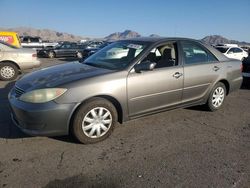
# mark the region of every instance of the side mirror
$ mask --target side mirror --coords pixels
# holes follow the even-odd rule
[[[143,61],[145,62],[141,62],[140,64],[137,64],[134,66],[135,72],[139,73],[143,71],[151,71],[155,68],[156,64],[155,62],[147,61]]]
[[[229,54],[233,54],[233,52],[231,51],[229,52],[227,53]]]

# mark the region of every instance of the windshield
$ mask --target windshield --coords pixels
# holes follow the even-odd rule
[[[120,70],[126,68],[143,50],[147,47],[147,43],[143,42],[129,41],[118,41],[107,46],[102,49],[85,60],[84,63],[93,66],[107,69],[116,70]]]
[[[226,52],[228,49],[229,48],[221,47],[216,47],[216,49],[220,51],[222,53],[226,53]]]
[[[55,48],[59,48],[64,44],[62,43],[58,43],[58,44],[53,47]]]

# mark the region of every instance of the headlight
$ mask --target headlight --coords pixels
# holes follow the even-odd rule
[[[35,90],[25,93],[22,95],[21,95],[19,99],[22,101],[26,102],[35,103],[43,103],[51,101],[57,98],[63,94],[68,90],[64,88],[49,88],[47,89],[43,89]]]

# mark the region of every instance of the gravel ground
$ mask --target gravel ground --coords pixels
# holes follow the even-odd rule
[[[158,187],[191,187],[246,188],[250,187],[250,86],[246,84],[238,91],[228,96],[222,110],[213,113],[205,111],[200,107],[174,110],[131,121],[117,126],[110,138],[102,142],[91,145],[83,145],[76,143],[73,139],[66,136],[50,138],[44,137],[30,137],[20,132],[11,122],[7,96],[9,90],[15,82],[0,82],[0,187],[44,187],[48,188],[57,187]],[[43,67],[66,62],[64,59],[58,60],[42,59]]]

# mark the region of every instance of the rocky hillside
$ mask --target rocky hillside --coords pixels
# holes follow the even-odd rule
[[[207,36],[202,39],[201,40],[201,41],[206,43],[215,45],[220,44],[228,44],[232,43],[233,44],[246,45],[250,45],[250,43],[237,41],[235,40],[230,40],[219,35],[210,35],[212,36]]]
[[[36,36],[40,37],[44,40],[57,41],[78,41],[82,39],[86,39],[86,38],[79,36],[74,35],[62,32],[59,32],[47,29],[37,29],[26,27],[19,27],[15,28],[0,28],[1,31],[5,30],[6,31],[14,31],[18,33],[20,37],[21,36]]]
[[[123,32],[117,32],[113,33],[106,37],[105,38],[106,40],[111,41],[119,40],[123,39],[132,38],[140,37],[142,36],[138,33],[130,30],[126,30]]]

